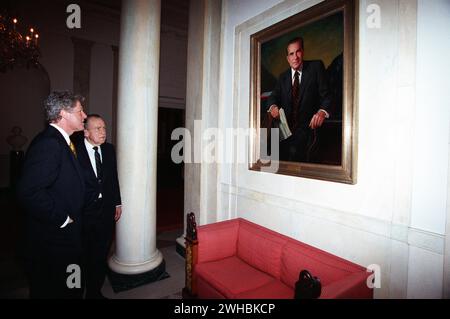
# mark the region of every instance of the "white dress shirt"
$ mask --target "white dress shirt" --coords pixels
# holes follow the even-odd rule
[[[291,68],[291,76],[292,86],[294,83],[294,76],[296,71],[295,70]],[[302,77],[302,68],[301,68],[297,71],[299,74],[299,85],[300,85]]]
[[[92,148],[96,147],[90,143],[89,143],[87,139],[84,139],[84,143],[86,147],[91,164],[95,174],[98,177],[95,159],[95,150]],[[100,155],[100,159],[103,164],[103,162],[101,148],[100,146],[97,146],[98,147],[98,151]]]
[[[93,149],[95,146],[96,145],[92,145],[87,139],[84,139],[84,143],[87,150],[88,155],[91,163],[91,165],[96,176],[98,177],[96,164],[95,157],[95,150]],[[100,146],[96,146],[98,147],[98,151],[100,155],[100,159],[103,164],[103,159],[102,155],[101,148]],[[98,198],[102,198],[102,194],[100,193]]]
[[[70,138],[67,132],[65,132],[62,128],[57,125],[58,124],[51,123],[50,125],[59,131],[63,136],[66,141],[67,145],[70,146],[71,140],[70,142]]]

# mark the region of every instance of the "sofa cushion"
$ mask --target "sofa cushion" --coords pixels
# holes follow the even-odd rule
[[[198,227],[198,263],[201,263],[226,258],[236,254],[236,246],[239,224],[239,220],[229,220],[231,221],[226,221]],[[208,229],[208,231],[201,231],[204,229]]]
[[[252,290],[261,287],[274,280],[274,278],[252,267],[237,257],[233,256],[225,259],[205,263],[197,264],[195,268],[195,272],[198,278],[207,282],[221,294],[228,298],[236,298],[237,295],[248,290]]]
[[[273,281],[261,287],[251,290],[246,291],[237,295],[236,298],[239,299],[292,299],[294,296],[294,290],[280,281],[274,279]]]
[[[255,224],[242,221],[239,230],[237,248],[237,256],[250,265],[262,271],[271,275],[277,279],[280,279],[280,262],[283,245],[286,243],[286,240],[275,233]]]
[[[300,271],[304,269],[310,271],[313,276],[317,276],[321,281],[323,287],[334,281],[338,280],[356,271],[356,270],[352,264],[344,262],[339,258],[320,250],[307,245],[306,245],[292,241],[285,245],[281,258],[281,281],[291,287],[295,287],[295,283],[298,279]]]
[[[202,277],[198,276],[197,277],[197,295],[199,298],[216,299],[226,299],[226,297],[218,291],[207,281]]]

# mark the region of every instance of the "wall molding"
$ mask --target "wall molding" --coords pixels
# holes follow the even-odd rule
[[[171,35],[174,37],[182,39],[187,39],[188,37],[188,31],[180,28],[175,27],[165,24],[161,24],[161,34],[167,35]]]
[[[444,255],[444,248],[445,236],[440,234],[435,233],[420,229],[413,228],[405,225],[362,215],[309,203],[267,193],[258,192],[244,187],[239,187],[226,183],[221,183],[221,193],[230,196],[236,196],[250,200],[285,209],[290,210],[294,213],[321,220],[325,223],[333,223],[360,231],[366,232],[392,240],[394,240],[441,255]],[[237,217],[240,212],[236,212]]]
[[[75,37],[71,37],[73,45],[73,52],[74,56],[73,65],[73,91],[84,96],[85,100],[83,105],[85,112],[89,112],[89,102],[90,98],[89,94],[90,90],[90,83],[91,61],[92,47],[95,42],[88,40],[80,38]]]
[[[313,6],[325,0],[304,0],[300,1],[296,0],[286,0],[280,3],[279,3],[265,11],[244,22],[236,27],[235,31],[236,35],[244,32],[248,30],[259,26],[261,30],[266,26],[268,26],[278,22],[286,18]]]

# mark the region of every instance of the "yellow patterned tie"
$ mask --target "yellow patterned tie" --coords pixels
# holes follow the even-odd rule
[[[70,145],[70,148],[75,157],[77,157],[77,155],[75,147],[73,143],[72,142],[71,140],[69,147]]]

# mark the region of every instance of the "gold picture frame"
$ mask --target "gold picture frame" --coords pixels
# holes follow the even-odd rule
[[[329,84],[329,90],[333,92],[333,110],[320,129],[314,131],[314,138],[308,151],[308,161],[278,161],[276,173],[322,180],[352,184],[356,184],[357,150],[357,77],[358,73],[357,62],[357,3],[353,0],[327,0],[305,10],[256,33],[250,36],[250,74],[251,78],[250,93],[250,126],[253,132],[250,153],[252,160],[248,169],[262,171],[274,159],[262,157],[261,139],[265,137],[261,129],[272,127],[265,122],[268,106],[264,104],[266,98],[271,95],[270,88],[275,82],[281,71],[289,68],[286,58],[286,47],[289,39],[298,35],[302,36],[304,42],[305,60],[322,60]]]

